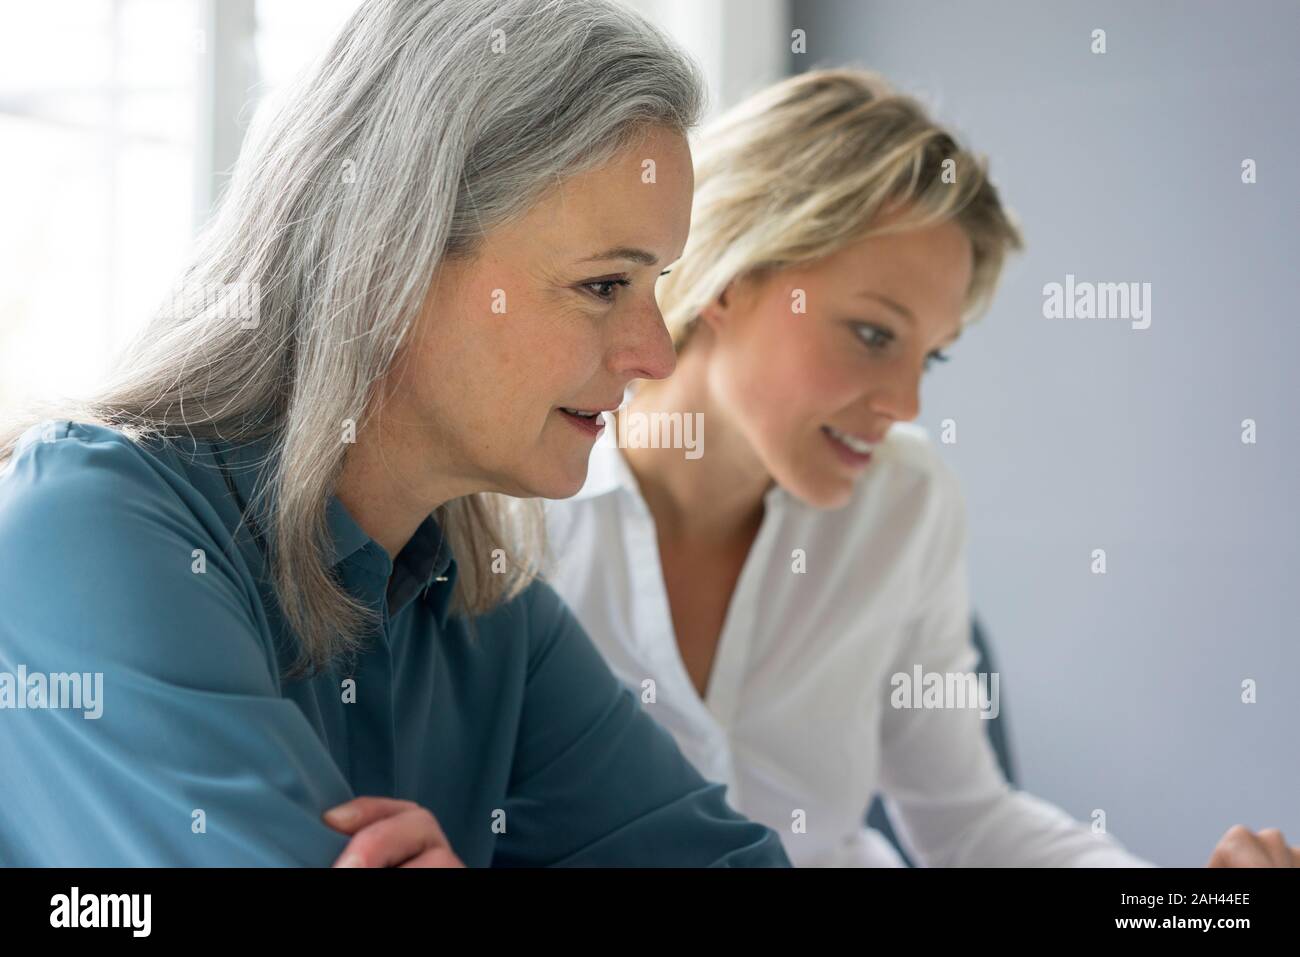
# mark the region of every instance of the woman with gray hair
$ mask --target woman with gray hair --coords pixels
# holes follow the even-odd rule
[[[734,813],[611,673],[567,609],[536,575],[530,538],[541,516],[505,497],[563,497],[580,489],[602,418],[632,379],[667,376],[675,355],[655,300],[654,281],[685,245],[694,179],[685,134],[701,111],[696,70],[649,24],[608,0],[368,0],[284,101],[255,125],[230,188],[172,304],[154,318],[92,399],[41,407],[0,436],[0,704],[5,710],[0,861],[8,865],[275,864],[388,866],[593,864],[788,865],[773,832]]]

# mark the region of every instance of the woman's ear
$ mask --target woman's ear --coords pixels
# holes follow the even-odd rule
[[[735,304],[739,294],[740,279],[733,278],[716,297],[702,308],[699,314],[700,320],[709,326],[714,333],[719,332],[731,319],[735,312]]]

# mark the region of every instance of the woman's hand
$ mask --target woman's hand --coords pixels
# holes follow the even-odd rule
[[[1288,846],[1281,832],[1277,829],[1265,829],[1255,834],[1242,825],[1236,825],[1227,831],[1214,850],[1207,866],[1212,867],[1300,867],[1300,848]]]
[[[431,812],[413,802],[380,797],[359,797],[326,811],[323,818],[330,827],[352,837],[333,867],[465,867],[452,850],[439,824]]]

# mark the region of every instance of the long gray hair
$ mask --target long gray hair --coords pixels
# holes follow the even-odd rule
[[[242,443],[270,437],[271,453],[249,511],[268,498],[271,579],[285,615],[301,642],[294,674],[357,649],[375,612],[347,594],[330,571],[326,511],[345,457],[344,430],[373,416],[378,387],[407,340],[440,260],[473,253],[485,232],[521,213],[563,178],[601,165],[648,124],[687,132],[703,110],[703,85],[698,68],[655,27],[612,0],[366,0],[323,56],[254,123],[218,212],[200,239],[180,287],[206,293],[180,296],[151,320],[120,358],[106,383],[88,399],[32,405],[0,431],[0,466],[9,459],[23,430],[47,417],[115,426],[135,440],[184,436]],[[535,576],[536,556],[523,541],[537,516],[522,521],[505,496],[477,494],[449,502],[434,512],[459,562],[456,609],[471,617],[516,594]],[[505,548],[509,574],[492,574],[489,554]]]

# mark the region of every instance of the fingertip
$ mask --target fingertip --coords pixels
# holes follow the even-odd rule
[[[337,806],[326,811],[323,816],[329,823],[345,826],[355,822],[360,814],[360,810],[354,805],[349,803]]]

